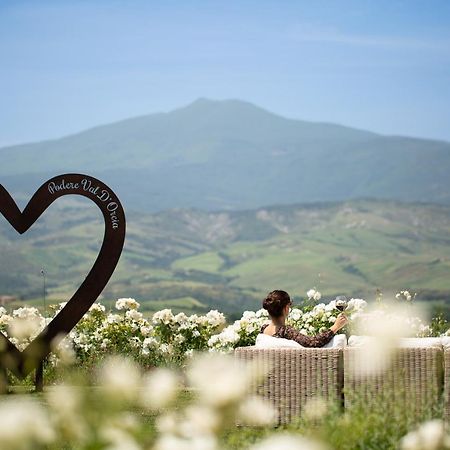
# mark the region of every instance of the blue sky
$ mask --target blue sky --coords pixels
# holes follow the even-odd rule
[[[81,1],[42,1],[0,0],[0,146],[63,136],[97,125],[134,116],[177,108],[202,97],[217,99],[237,98],[249,101],[284,116],[308,120],[333,122],[388,134],[400,134],[450,140],[450,1],[438,0],[255,1],[132,1],[97,0]]]

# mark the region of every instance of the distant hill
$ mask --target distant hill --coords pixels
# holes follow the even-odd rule
[[[340,200],[369,197],[407,201],[427,201],[450,204],[450,143],[430,140],[382,135],[332,124],[308,122],[283,118],[248,103],[236,100],[218,101],[201,99],[185,107],[168,113],[154,114],[94,128],[75,135],[56,140],[4,148],[0,149],[0,183],[17,195],[28,196],[49,177],[66,172],[83,172],[99,177],[113,187],[128,209],[151,212],[174,208],[198,208],[210,210],[237,210],[258,208],[268,204],[283,204]]]
[[[440,303],[450,313],[450,206],[360,200],[338,203],[324,203],[270,207],[255,210],[214,212],[180,209],[151,214],[129,213],[126,246],[117,270],[103,295],[106,301],[129,296],[137,298],[147,311],[170,307],[177,311],[206,311],[213,307],[235,315],[246,309],[258,308],[265,293],[274,289],[287,289],[297,302],[314,285],[327,297],[342,294],[373,299],[377,289],[381,289],[386,297],[404,288],[417,292],[420,299]],[[20,236],[0,217],[0,295],[14,295],[42,306],[43,281],[40,271],[43,267],[46,272],[48,303],[65,300],[82,280],[93,262],[100,247],[103,230],[100,213],[88,201],[66,198],[56,202],[26,234]]]

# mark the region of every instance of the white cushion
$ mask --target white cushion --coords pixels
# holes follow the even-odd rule
[[[398,342],[394,346],[404,348],[420,348],[435,347],[440,348],[444,345],[442,340],[446,338],[432,337],[427,338],[400,338]],[[371,336],[363,336],[351,335],[348,341],[348,347],[359,347],[364,346],[370,344],[372,340],[376,340],[378,338]]]
[[[295,341],[283,338],[275,337],[261,333],[256,337],[255,347],[260,348],[304,348],[300,344]]]
[[[348,340],[348,346],[351,347],[360,347],[368,344],[369,342],[375,338],[370,336],[365,336],[351,335]]]
[[[441,343],[445,351],[446,350],[450,350],[450,336],[443,336],[439,339],[441,339]]]
[[[399,346],[405,348],[418,348],[435,347],[442,348],[442,343],[441,338],[437,337],[429,337],[425,338],[400,338]]]
[[[343,348],[347,346],[347,342],[346,335],[344,334],[336,334],[330,342],[323,346],[323,348]]]

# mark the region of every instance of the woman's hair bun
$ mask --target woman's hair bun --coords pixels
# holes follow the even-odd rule
[[[269,314],[273,317],[278,317],[282,315],[283,310],[285,306],[291,303],[290,297],[288,293],[284,291],[280,290],[275,290],[270,292],[263,301],[263,308],[267,310]]]

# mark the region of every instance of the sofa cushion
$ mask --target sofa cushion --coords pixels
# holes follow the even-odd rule
[[[256,337],[255,347],[258,348],[304,348],[300,344],[292,340],[272,336],[261,333]]]
[[[425,338],[401,338],[398,346],[405,348],[409,348],[413,347],[414,348],[437,347],[442,348],[442,342],[441,338],[437,337],[429,337]]]
[[[272,336],[261,333],[256,337],[255,347],[258,348],[305,348],[295,341],[277,337]],[[347,344],[347,340],[345,334],[339,334],[334,336],[332,340],[321,348],[344,348]]]
[[[450,350],[450,336],[442,336],[441,338],[441,342],[444,349],[445,350]]]
[[[336,334],[330,342],[323,346],[323,348],[343,348],[347,346],[347,339],[345,334]]]
[[[433,347],[442,348],[443,344],[443,338],[435,337],[430,337],[426,338],[400,338],[395,346],[403,348],[424,348]],[[365,336],[351,335],[348,341],[348,347],[360,347],[369,344],[372,340],[376,340],[378,338],[371,336]]]

